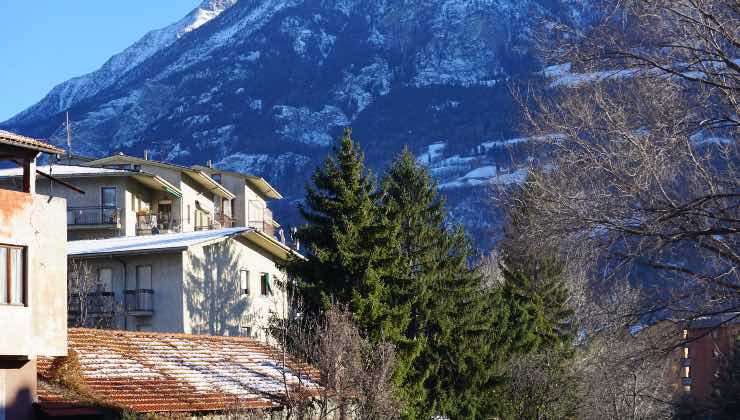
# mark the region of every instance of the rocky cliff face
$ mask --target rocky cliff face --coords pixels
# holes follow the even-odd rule
[[[291,198],[277,207],[286,223],[298,222],[290,209],[301,196],[311,169],[323,158],[343,127],[351,125],[373,168],[380,169],[406,144],[430,167],[447,194],[453,214],[475,232],[483,246],[490,243],[488,232],[498,222],[480,209],[488,206],[486,188],[491,183],[503,185],[521,180],[523,167],[537,149],[537,139],[517,138],[518,114],[510,98],[508,80],[528,77],[541,68],[532,55],[532,33],[545,19],[584,23],[589,19],[583,0],[311,0],[209,0],[175,24],[152,32],[90,74],[60,84],[41,101],[0,126],[64,144],[63,113],[68,110],[74,122],[74,153],[97,155],[118,151],[141,155],[144,148],[154,152],[154,158],[187,164],[211,160],[231,169],[263,175]]]

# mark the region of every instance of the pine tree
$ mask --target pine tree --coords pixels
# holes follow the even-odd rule
[[[380,223],[375,202],[375,183],[371,173],[364,168],[364,156],[358,144],[351,139],[351,129],[346,129],[340,145],[333,149],[334,155],[327,158],[322,168],[317,168],[312,177],[314,186],[307,186],[306,206],[302,205],[298,209],[308,224],[298,230],[297,236],[308,248],[307,260],[294,260],[287,269],[299,280],[298,291],[309,314],[318,315],[335,304],[349,305],[362,329],[382,337],[384,329],[391,325],[383,305],[387,291],[382,282],[383,274],[378,262],[384,259],[387,228]]]
[[[491,370],[488,364],[491,357],[487,343],[491,324],[501,307],[492,303],[487,292],[481,288],[481,277],[469,265],[475,253],[461,228],[451,229],[446,225],[447,219],[443,200],[425,168],[419,165],[411,154],[406,150],[394,160],[383,179],[381,205],[383,217],[393,229],[391,273],[386,280],[389,290],[389,308],[399,314],[408,314],[408,318],[400,318],[405,326],[403,334],[396,342],[399,352],[396,376],[401,396],[407,404],[406,418],[428,418],[434,414],[459,414],[466,417],[475,411],[480,402],[476,400],[490,388]]]

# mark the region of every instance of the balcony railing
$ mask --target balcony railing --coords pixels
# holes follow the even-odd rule
[[[275,237],[276,224],[274,221],[272,212],[269,208],[265,207],[263,203],[258,201],[250,200],[248,203],[248,221],[247,226],[260,231],[272,237]]]
[[[90,206],[86,207],[69,207],[67,210],[67,224],[70,226],[90,226],[99,225],[118,226],[120,218],[120,212],[118,208],[105,206]]]
[[[127,313],[144,313],[149,314],[153,313],[153,297],[154,291],[151,289],[138,289],[134,290],[125,290],[125,305]]]
[[[170,217],[163,219],[154,214],[148,215],[137,215],[137,235],[144,235],[160,233],[173,233],[181,231],[181,225],[178,219]]]
[[[86,310],[88,314],[101,315],[109,315],[115,312],[116,305],[114,292],[98,291],[87,293],[85,304]],[[79,293],[71,293],[68,308],[69,314],[80,314],[81,312],[82,302]]]
[[[215,218],[215,223],[217,224],[218,228],[229,228],[234,227],[234,219],[230,216],[220,212],[217,212]]]

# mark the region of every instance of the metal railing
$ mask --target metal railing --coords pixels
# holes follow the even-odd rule
[[[260,231],[272,237],[275,237],[276,226],[273,217],[273,212],[261,202],[253,200],[249,200],[248,205],[247,217],[248,219],[247,226]]]
[[[234,223],[234,219],[230,216],[220,212],[217,212],[215,216],[215,223],[217,223],[219,228],[229,228],[234,227],[235,221]]]
[[[101,206],[89,206],[87,207],[69,207],[67,210],[67,225],[72,226],[108,225],[115,226],[119,225],[120,215],[119,208],[115,207]]]
[[[154,291],[151,289],[137,289],[133,290],[125,290],[125,307],[127,312],[153,312],[153,297]]]
[[[181,224],[177,219],[170,217],[164,220],[160,219],[156,214],[151,214],[147,215],[137,215],[137,220],[136,227],[138,235],[144,235],[158,233],[166,233],[181,232]]]

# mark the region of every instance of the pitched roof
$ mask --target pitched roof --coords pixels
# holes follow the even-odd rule
[[[69,349],[77,354],[80,368],[80,385],[90,397],[106,405],[122,407],[141,413],[150,412],[195,412],[278,407],[285,392],[283,377],[282,352],[253,338],[82,329],[70,328],[68,332]],[[310,365],[289,359],[286,363],[286,376],[289,386],[298,385],[299,377],[304,389],[310,393],[318,391],[318,384],[312,378],[317,378],[317,371]],[[68,406],[81,405],[80,401],[45,388],[39,395],[39,404],[42,409],[47,405]],[[52,358],[38,358],[38,376],[43,381],[53,380]]]
[[[217,168],[209,167],[198,165],[193,165],[191,168],[202,171],[210,175],[217,174],[226,174],[242,178],[254,189],[260,194],[265,197],[273,199],[283,199],[284,197],[262,177],[245,174],[239,172],[224,170]]]
[[[63,150],[45,142],[25,136],[2,130],[0,130],[0,144],[6,144],[27,149],[35,150],[37,151],[55,154],[64,152]]]
[[[176,197],[181,197],[182,193],[179,189],[163,178],[159,176],[145,172],[120,169],[114,169],[72,165],[44,165],[37,167],[37,170],[48,175],[52,175],[56,178],[60,179],[69,178],[85,178],[122,176],[131,177],[150,188],[158,190],[164,191]],[[23,176],[23,169],[19,167],[14,168],[0,169],[0,179],[17,178]]]
[[[252,230],[248,226],[222,229],[191,232],[154,235],[131,236],[102,239],[71,241],[67,242],[67,250],[68,256],[97,256],[123,254],[137,254],[155,252],[164,252],[181,251],[193,246],[222,240]]]
[[[186,174],[205,187],[222,197],[229,199],[235,198],[234,194],[202,171],[179,165],[140,158],[119,153],[119,154],[91,161],[85,164],[91,166],[98,166],[120,164],[128,164],[149,165],[177,171]]]

